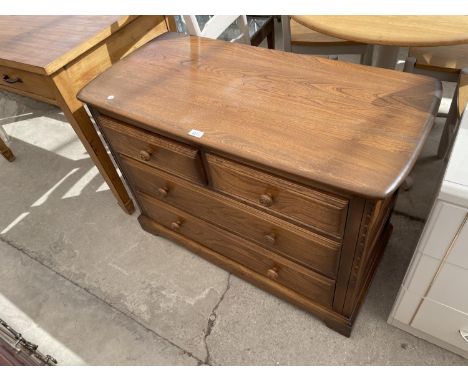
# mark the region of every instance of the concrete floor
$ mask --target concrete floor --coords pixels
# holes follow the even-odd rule
[[[62,365],[198,365],[468,365],[467,360],[389,325],[386,321],[402,279],[423,226],[444,163],[434,158],[444,120],[438,118],[414,172],[415,186],[408,192],[401,192],[393,219],[394,232],[350,339],[333,332],[314,317],[254,287],[167,240],[145,233],[136,222],[137,213],[130,217],[120,209],[71,128],[57,108],[0,91],[0,123],[11,137],[11,146],[18,159],[12,164],[0,158],[0,317],[37,344],[43,353],[52,354]]]

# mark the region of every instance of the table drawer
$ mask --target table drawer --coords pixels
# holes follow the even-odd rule
[[[189,180],[199,183],[205,183],[205,179],[200,156],[198,150],[182,143],[171,140],[155,134],[153,134],[103,115],[99,115],[98,118],[100,126],[103,130],[112,147],[117,153],[126,155],[140,161],[175,174]]]
[[[2,66],[0,66],[0,74],[1,78],[0,83],[2,89],[8,90],[26,95],[39,96],[39,99],[44,98],[51,100],[55,100],[54,88],[51,81],[48,77],[13,68]]]
[[[127,158],[122,158],[122,164],[126,173],[137,189],[177,207],[195,216],[200,217],[231,231],[258,244],[333,278],[335,277],[338,263],[341,245],[334,241],[307,230],[301,228],[212,191],[195,185]]]
[[[468,315],[462,313],[456,310],[440,304],[429,299],[424,300],[415,317],[411,325],[415,328],[452,345],[468,353]],[[462,336],[462,332],[467,337],[465,340]]]
[[[144,214],[158,223],[185,236],[186,237],[243,265],[262,275],[267,277],[327,307],[331,307],[334,290],[334,281],[329,279],[262,248],[241,238],[169,205],[146,195],[140,195],[140,202]]]
[[[333,196],[254,169],[211,154],[207,154],[208,169],[211,179],[214,188],[226,194],[234,196],[251,203],[262,210],[267,211],[303,224],[310,228],[318,230],[326,234],[341,237],[343,233],[346,219],[348,203],[346,199]]]

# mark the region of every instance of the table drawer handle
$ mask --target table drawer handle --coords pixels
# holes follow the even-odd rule
[[[459,332],[462,338],[467,342],[468,342],[468,331],[460,329]]]
[[[168,195],[168,191],[169,191],[167,187],[161,187],[157,189],[159,196],[163,198],[167,196]]]
[[[273,198],[271,194],[267,193],[263,194],[259,197],[259,203],[264,206],[266,207],[270,207],[273,203]]]
[[[268,244],[272,245],[275,244],[276,240],[276,235],[273,233],[271,233],[266,235],[265,234],[264,238]]]
[[[171,229],[174,231],[179,231],[183,222],[181,220],[177,220],[177,221],[171,223]]]
[[[151,152],[146,150],[141,150],[139,153],[140,158],[144,161],[149,161],[151,157]]]
[[[5,74],[4,74],[2,78],[4,82],[11,84],[20,83],[22,83],[23,82],[21,78],[17,77],[15,78],[11,78],[9,75]]]
[[[267,277],[273,280],[275,280],[279,277],[278,270],[276,267],[272,267],[274,268],[268,269],[267,273]]]

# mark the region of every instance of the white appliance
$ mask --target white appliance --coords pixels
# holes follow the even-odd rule
[[[464,357],[468,359],[468,157],[468,107],[461,122],[459,130],[439,192],[406,274],[389,318],[388,323]]]

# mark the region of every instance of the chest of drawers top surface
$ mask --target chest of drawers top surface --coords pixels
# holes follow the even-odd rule
[[[0,16],[0,64],[7,66],[18,67],[41,74],[50,74],[77,57],[109,36],[134,18],[130,16]]]
[[[115,65],[82,90],[77,98],[113,116],[136,124],[146,129],[177,138],[192,144],[219,151],[301,178],[309,179],[332,188],[371,198],[385,198],[395,190],[410,170],[420,150],[440,101],[440,83],[427,77],[329,60],[311,56],[299,55],[196,37],[181,38],[153,41]],[[204,132],[201,138],[193,137],[188,133],[193,129]]]

